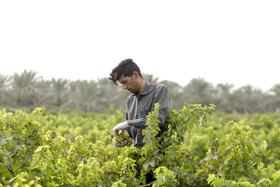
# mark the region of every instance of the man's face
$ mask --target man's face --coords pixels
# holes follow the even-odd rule
[[[123,87],[123,89],[125,89],[131,92],[132,93],[136,93],[138,90],[137,83],[136,79],[134,75],[133,74],[130,78],[129,76],[127,77],[121,76],[119,80],[119,82]]]

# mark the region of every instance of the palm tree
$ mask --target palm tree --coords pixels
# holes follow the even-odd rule
[[[7,80],[7,76],[5,76],[1,74],[0,75],[0,89],[4,89],[5,88],[5,84]]]
[[[16,73],[13,75],[12,86],[13,84],[14,94],[14,98],[16,102],[19,106],[24,106],[31,105],[33,104],[34,88],[35,87],[33,87],[36,80],[36,75],[37,73],[32,71],[28,71],[24,70],[24,72],[20,74]]]
[[[231,89],[234,87],[233,84],[229,84],[227,83],[225,84],[218,84],[216,90],[217,91],[216,96],[216,101],[215,105],[217,106],[219,110],[226,112],[233,112],[233,100],[232,93]]]
[[[269,104],[271,111],[273,111],[280,112],[280,84],[277,84],[272,87],[270,91],[272,92],[272,95],[270,95]]]
[[[8,92],[7,88],[8,76],[5,76],[0,74],[0,104],[3,105],[9,104],[10,97],[8,97]]]
[[[264,104],[265,100],[265,96],[262,92],[261,90],[254,89],[251,85],[247,85],[240,88],[233,93],[234,98],[235,102],[235,110],[236,108],[238,112],[244,113],[263,112],[265,111]]]
[[[52,82],[49,80],[44,80],[41,76],[34,84],[34,85],[36,89],[36,93],[34,106],[38,107],[45,106],[49,106],[53,104],[53,102],[51,98],[52,96],[51,90],[51,86]]]
[[[211,84],[207,82],[203,79],[202,78],[198,78],[196,79],[192,79],[188,85],[183,88],[183,93],[180,100],[181,100],[181,103],[191,103],[208,105],[209,104],[213,104],[213,96],[214,90],[212,84]]]
[[[93,111],[94,111],[94,109],[98,107],[95,102],[96,102],[96,97],[97,83],[94,81],[89,81],[89,82],[86,80],[81,81],[79,80],[70,83],[70,96],[67,102],[64,103],[61,107],[61,109],[65,109],[68,108],[74,110],[81,110],[86,112]]]
[[[182,87],[176,82],[165,80],[163,81],[161,81],[160,84],[163,84],[167,86],[165,87],[167,87],[170,94],[171,100],[170,104],[170,108],[175,109],[180,109],[183,105],[184,104],[180,103],[180,99],[182,92]]]
[[[274,88],[271,88],[271,91],[275,94],[273,95],[280,96],[280,84],[277,84],[272,87]]]
[[[159,78],[157,77],[155,77],[151,74],[143,74],[144,79],[150,83],[155,84],[157,84],[159,82]]]
[[[104,78],[103,79],[99,79],[97,83],[98,85],[97,94],[98,100],[95,102],[100,106],[99,110],[102,111],[108,110],[110,106],[113,106],[117,108],[123,108],[125,105],[126,99],[127,97],[130,93],[122,88],[121,86],[113,86],[111,82],[108,79]]]
[[[51,95],[53,99],[53,103],[57,106],[60,107],[67,99],[68,85],[69,81],[65,79],[59,78],[61,79],[55,80],[57,79],[52,78],[51,83]]]

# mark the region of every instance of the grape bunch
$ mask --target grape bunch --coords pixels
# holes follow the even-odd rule
[[[127,131],[125,131],[120,133],[119,133],[113,137],[113,145],[117,147],[131,146],[130,145],[132,144],[133,140],[133,139],[129,137],[129,135]]]

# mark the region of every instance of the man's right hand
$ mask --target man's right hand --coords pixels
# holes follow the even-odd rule
[[[114,136],[115,135],[117,135],[119,130],[124,130],[128,128],[129,126],[127,121],[124,121],[124,122],[117,124],[113,129]]]

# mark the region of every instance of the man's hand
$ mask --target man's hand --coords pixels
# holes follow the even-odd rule
[[[115,135],[117,135],[119,130],[124,130],[128,128],[129,127],[128,122],[129,121],[124,121],[124,122],[117,124],[113,129],[114,136]]]

